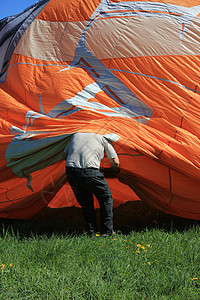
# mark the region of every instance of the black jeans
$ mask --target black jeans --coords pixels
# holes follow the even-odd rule
[[[103,174],[97,169],[93,168],[82,169],[80,168],[66,167],[66,172],[70,186],[71,186],[76,198],[82,209],[85,222],[85,229],[89,235],[94,235],[97,230],[96,217],[94,209],[94,201],[93,194],[96,197],[100,205],[100,213],[101,223],[100,234],[112,234],[113,230],[113,201],[110,189],[105,179]]]

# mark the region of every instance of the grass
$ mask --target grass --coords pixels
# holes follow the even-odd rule
[[[31,233],[27,235],[21,235],[19,231],[14,231],[12,226],[8,229],[2,229],[0,240],[0,299],[53,299],[78,299],[116,300],[143,299],[156,299],[160,300],[171,299],[187,299],[196,300],[200,299],[200,271],[199,267],[200,257],[200,225],[192,225],[182,231],[172,229],[167,231],[161,228],[144,228],[139,231],[133,231],[128,234],[118,233],[111,237],[104,237],[96,236],[93,240],[85,235],[65,234],[59,233],[43,234]]]

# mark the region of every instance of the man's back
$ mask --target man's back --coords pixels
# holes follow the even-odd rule
[[[104,157],[104,152],[110,158],[115,158],[117,155],[113,148],[104,137],[98,134],[92,133],[77,133],[72,136],[69,145],[65,148],[64,152],[69,152],[66,161],[66,166],[70,167],[83,168],[99,168],[101,159]]]

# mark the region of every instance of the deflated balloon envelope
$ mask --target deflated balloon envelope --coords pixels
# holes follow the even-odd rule
[[[94,132],[105,136],[112,141],[120,160],[120,172],[116,178],[108,178],[115,207],[128,201],[143,200],[153,208],[182,217],[200,219],[200,200],[199,196],[200,184],[200,134],[200,91],[199,78],[200,46],[199,40],[200,28],[200,6],[197,0],[192,1],[178,0],[155,1],[83,0],[41,0],[20,14],[0,20],[0,134],[1,140],[0,155],[0,217],[29,219],[45,207],[69,207],[77,204],[65,175],[65,168],[62,153],[72,134],[76,132]],[[102,162],[102,167],[109,167],[109,161],[105,157]]]

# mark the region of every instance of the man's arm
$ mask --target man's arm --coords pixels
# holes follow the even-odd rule
[[[105,145],[104,147],[106,156],[109,158],[112,168],[112,172],[113,171],[117,173],[119,172],[119,166],[120,164],[119,159],[115,150],[110,142],[108,142],[105,138],[104,140],[104,145]]]

